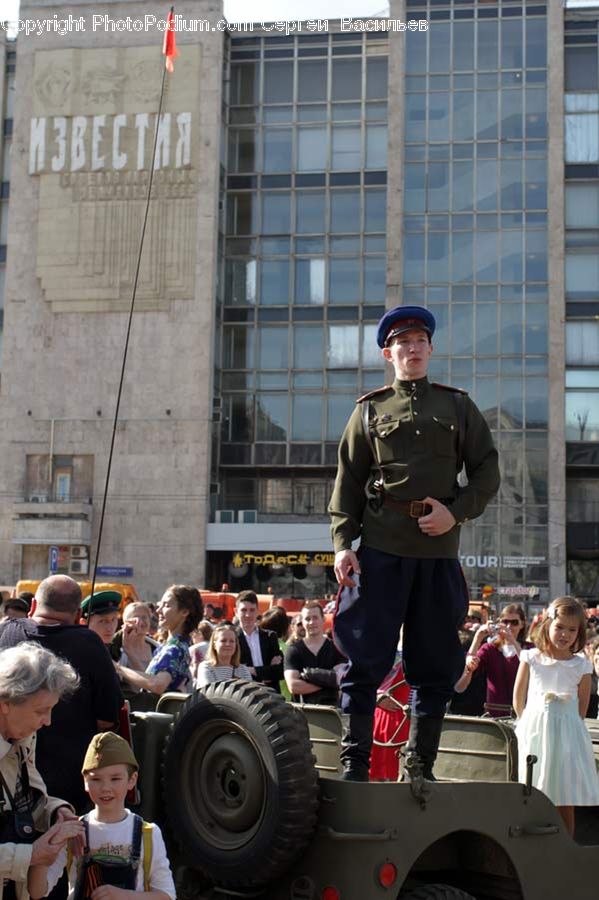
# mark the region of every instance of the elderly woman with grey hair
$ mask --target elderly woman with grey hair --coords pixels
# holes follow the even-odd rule
[[[27,881],[37,865],[48,865],[53,862],[69,838],[81,838],[83,827],[64,800],[48,797],[44,783],[35,766],[35,734],[38,729],[50,723],[52,709],[60,698],[74,691],[79,680],[75,671],[68,663],[34,643],[24,642],[17,646],[0,652],[0,899],[5,900],[23,900],[28,896]]]

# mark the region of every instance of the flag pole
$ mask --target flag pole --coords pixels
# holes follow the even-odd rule
[[[127,327],[122,359],[120,376],[115,407],[106,475],[105,480],[91,586],[90,597],[94,592],[98,568],[107,500],[121,400],[137,290],[139,279],[144,242],[149,213],[159,129],[164,97],[167,71],[172,71],[172,56],[176,55],[176,49],[174,39],[174,6],[171,6],[164,40],[163,53],[167,57],[162,72],[162,76],[152,152],[144,211],[138,247],[137,259],[129,309]],[[171,44],[168,39],[169,29],[173,39]],[[173,51],[169,54],[169,47]]]

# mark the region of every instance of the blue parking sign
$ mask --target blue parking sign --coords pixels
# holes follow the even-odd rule
[[[58,558],[59,552],[57,546],[51,546],[49,550],[49,570],[50,574],[56,574],[58,570]]]

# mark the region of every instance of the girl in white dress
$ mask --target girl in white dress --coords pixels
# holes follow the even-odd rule
[[[546,611],[536,639],[537,648],[522,651],[514,692],[514,707],[519,720],[516,727],[519,762],[519,781],[526,781],[526,756],[533,753],[538,760],[533,769],[533,786],[545,793],[558,808],[570,833],[574,835],[574,806],[599,806],[599,783],[590,736],[583,721],[589,702],[591,686],[591,663],[582,652],[586,638],[586,619],[584,609],[577,599],[563,596],[553,601]]]

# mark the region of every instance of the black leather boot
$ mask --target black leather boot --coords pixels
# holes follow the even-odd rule
[[[403,780],[411,781],[416,778],[421,777],[428,781],[434,781],[433,768],[437,755],[443,724],[443,718],[436,718],[425,716],[413,716],[410,722],[409,738],[405,749],[402,770]]]
[[[350,714],[344,727],[340,757],[344,768],[342,780],[365,782],[369,781],[370,754],[372,745],[373,725],[374,715],[356,714]]]

